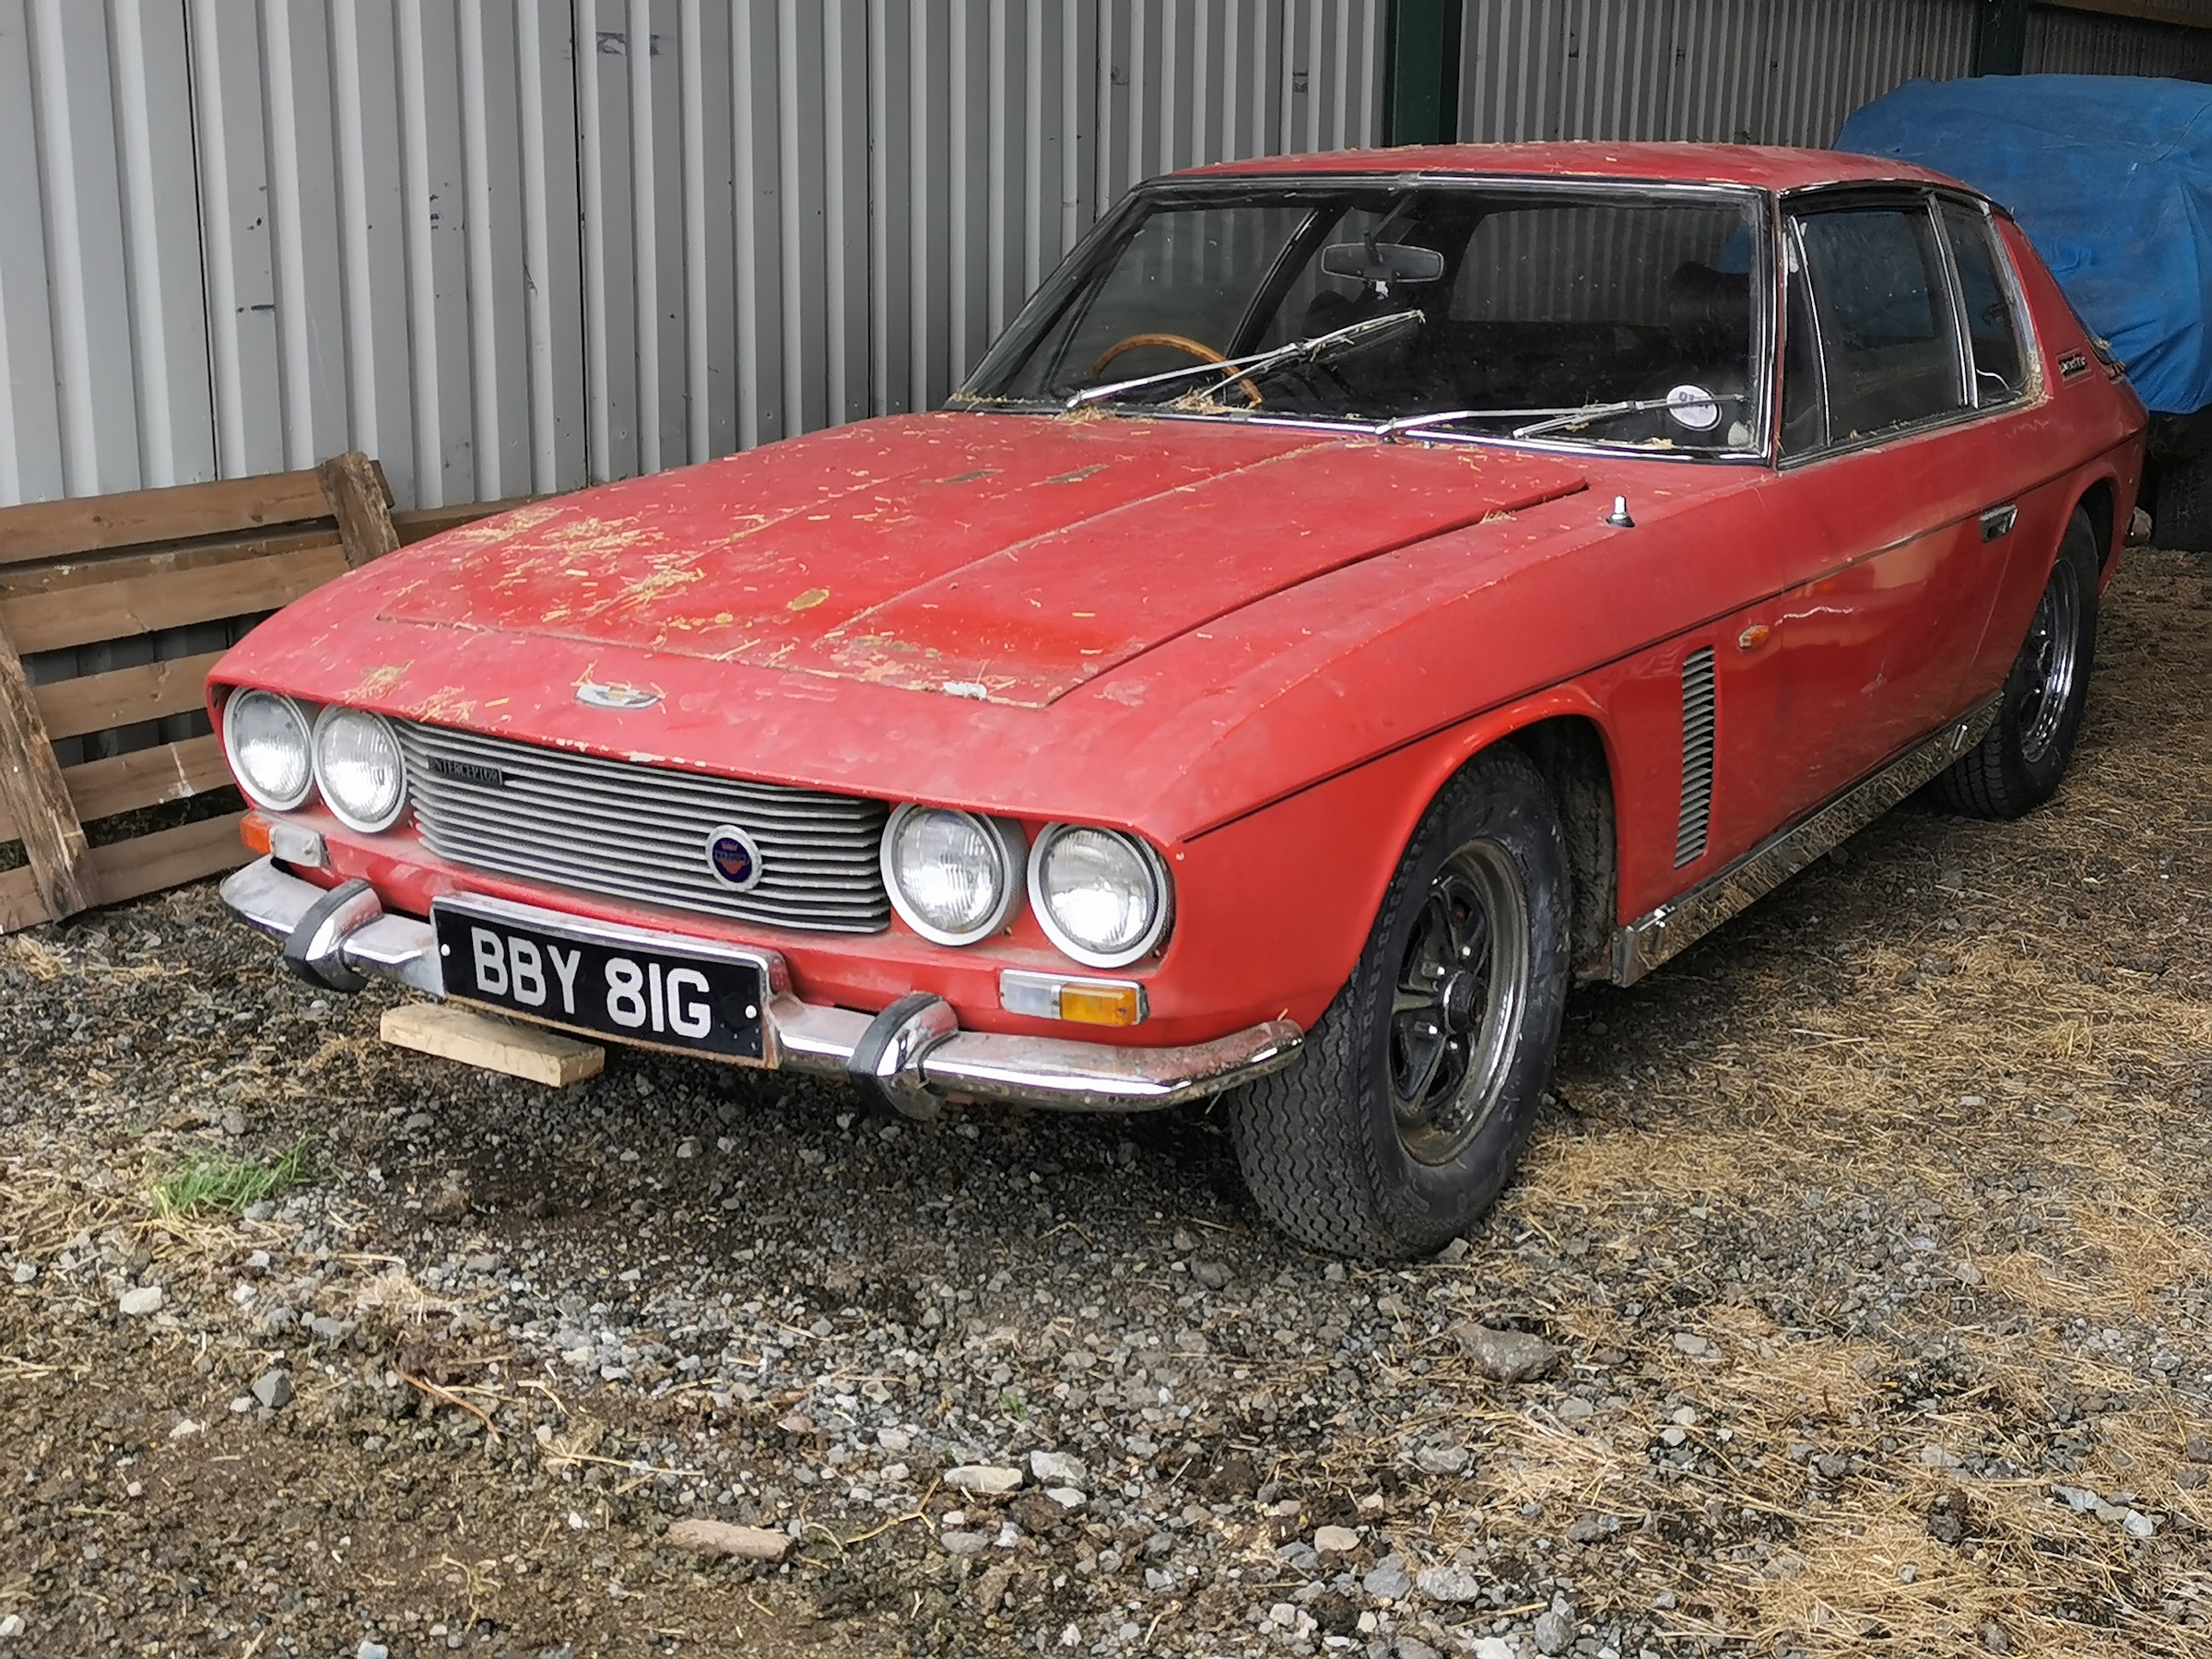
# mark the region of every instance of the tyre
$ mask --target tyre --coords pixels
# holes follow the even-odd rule
[[[2212,450],[2202,453],[2165,460],[2157,466],[2153,533],[2157,547],[2169,550],[2212,552]]]
[[[1303,1065],[1230,1097],[1231,1135],[1244,1182],[1265,1214],[1284,1231],[1315,1248],[1369,1260],[1429,1253],[1466,1230],[1504,1187],[1529,1135],[1553,1062],[1569,976],[1570,865],[1556,807],[1540,774],[1516,748],[1490,749],[1454,776],[1428,808],[1403,855],[1351,977],[1308,1034]]]
[[[1997,719],[1981,743],[1939,776],[1936,787],[1947,805],[1964,814],[1994,819],[2016,818],[2050,798],[2065,771],[2083,717],[2093,662],[2099,601],[2097,545],[2089,517],[2077,507],[2069,523],[2042,595],[2006,685]]]

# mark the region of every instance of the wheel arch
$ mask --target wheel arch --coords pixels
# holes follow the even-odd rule
[[[1571,879],[1571,959],[1577,980],[1610,978],[1612,942],[1618,924],[1618,834],[1613,776],[1604,728],[1593,715],[1554,714],[1515,730],[1508,739],[1538,769],[1551,793],[1564,831]]]
[[[2075,507],[2087,512],[2097,542],[2097,560],[2100,582],[2109,579],[2115,566],[2117,551],[2124,543],[2124,527],[2119,524],[2120,494],[2115,477],[2106,472],[2088,483],[2077,496]]]
[[[1564,831],[1572,887],[1571,956],[1577,980],[1610,978],[1611,944],[1618,924],[1618,834],[1616,753],[1612,735],[1598,703],[1573,687],[1562,687],[1530,701],[1469,723],[1451,735],[1453,740],[1438,753],[1415,819],[1455,775],[1491,747],[1510,744],[1535,768],[1549,789]]]

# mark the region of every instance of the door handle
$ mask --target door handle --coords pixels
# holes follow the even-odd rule
[[[2010,533],[2015,526],[2018,513],[2017,503],[2006,503],[1983,511],[1980,516],[1981,538],[1983,543],[1991,542]]]

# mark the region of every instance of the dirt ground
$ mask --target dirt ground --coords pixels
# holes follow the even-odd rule
[[[0,1654],[129,1654],[1340,1653],[1373,1659],[1579,1653],[2200,1655],[2212,1650],[2212,609],[2200,560],[2136,554],[2106,604],[2092,712],[2059,799],[2018,825],[1965,823],[1912,802],[1643,984],[1573,1003],[1555,1098],[1519,1181],[1464,1245],[1402,1270],[1347,1269],[1284,1243],[1241,1198],[1220,1123],[1202,1113],[1119,1124],[977,1110],[926,1127],[882,1125],[839,1090],[618,1052],[601,1080],[555,1094],[382,1047],[382,994],[317,997],[198,888],[0,942]],[[703,1516],[780,1534],[782,1562],[719,1561],[668,1543],[672,1523]],[[1541,1376],[1499,1382],[1468,1350],[1469,1321],[1541,1338]],[[1015,1490],[962,1488],[975,1465]]]

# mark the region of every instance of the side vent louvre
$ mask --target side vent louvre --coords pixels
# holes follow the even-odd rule
[[[1704,855],[1708,840],[1714,769],[1716,714],[1714,653],[1709,646],[1690,653],[1682,668],[1683,742],[1680,803],[1675,864],[1679,868]]]

